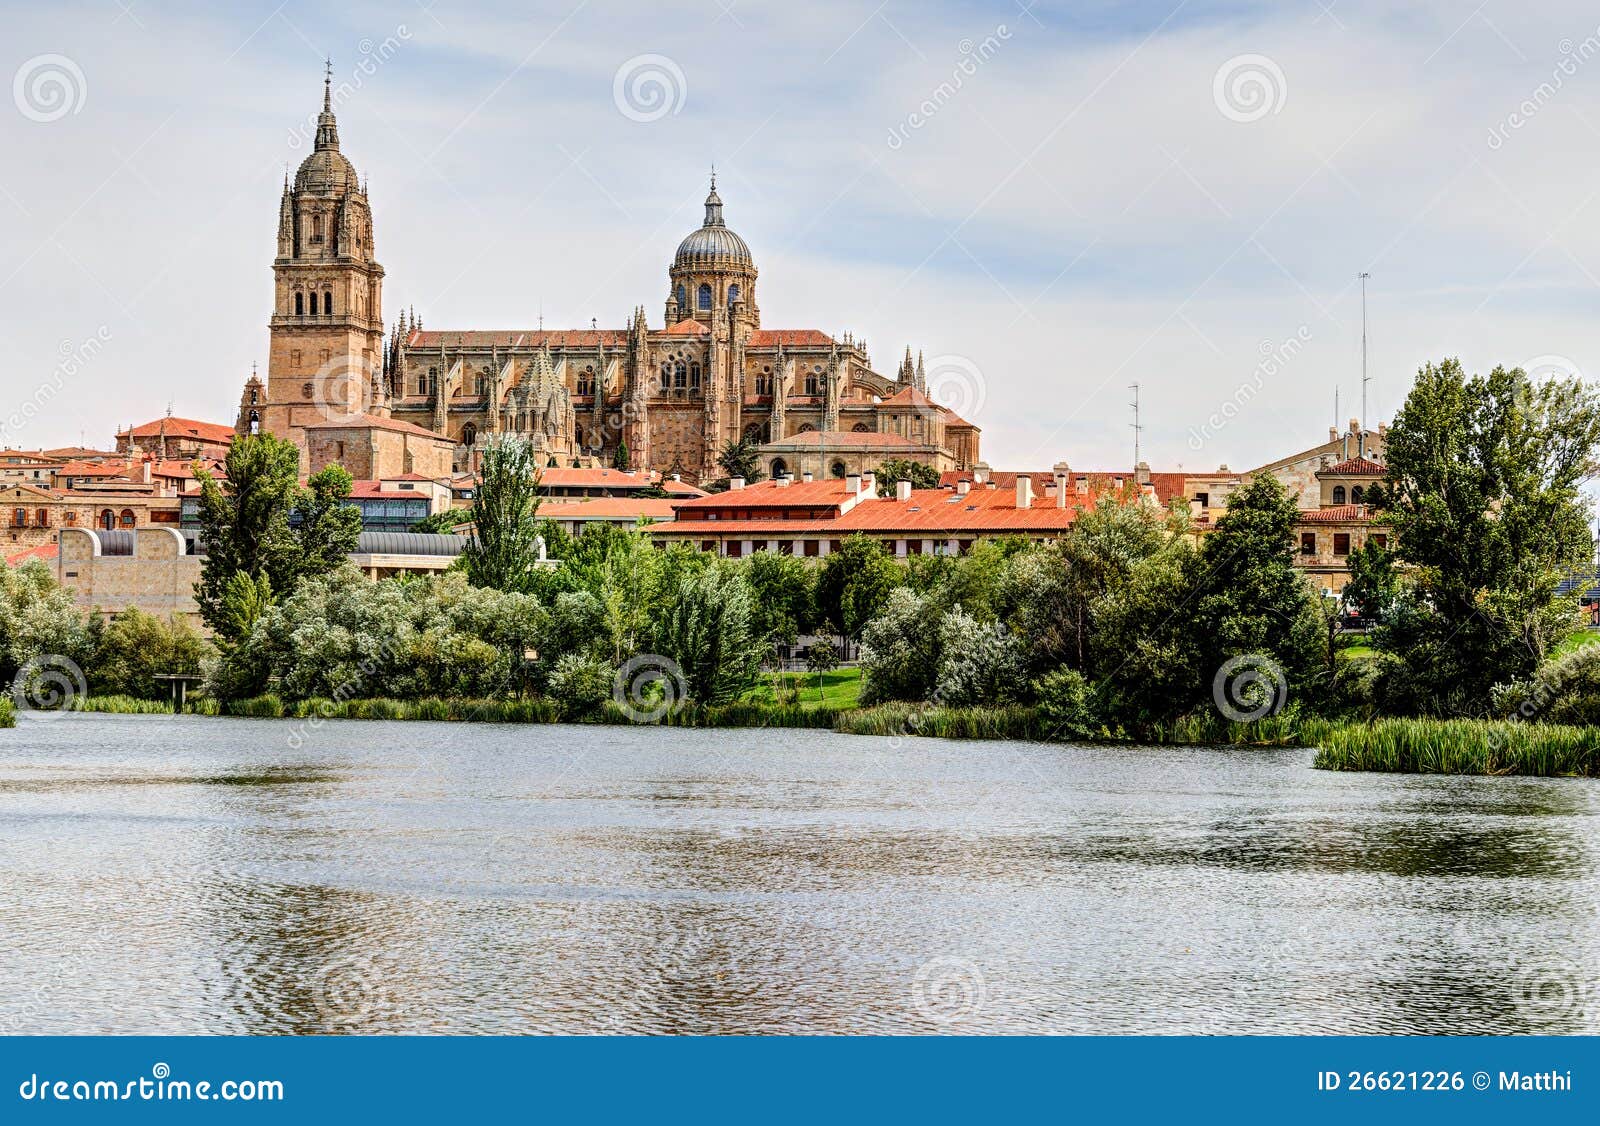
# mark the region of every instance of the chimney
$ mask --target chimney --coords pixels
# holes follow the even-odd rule
[[[779,488],[787,488],[793,479],[786,473],[778,476],[774,479],[775,486]]]
[[[746,484],[745,478],[741,476],[736,476],[729,479],[729,487],[730,491],[743,489]]]
[[[984,484],[988,483],[991,473],[991,467],[985,462],[980,461],[973,466],[973,481],[978,484]]]
[[[145,484],[150,484],[152,481],[152,467],[150,462],[147,460],[141,463],[139,475],[139,482]]]
[[[959,497],[966,497],[970,490],[971,484],[967,479],[963,478],[957,482],[956,490]]]
[[[900,480],[896,482],[896,499],[901,502],[910,502],[912,493],[912,483],[908,480]]]
[[[675,472],[671,474],[671,480],[674,482],[681,482],[681,474]]]
[[[1064,475],[1056,478],[1055,499],[1057,509],[1065,509],[1067,506],[1067,497],[1068,493],[1066,477]]]
[[[1136,479],[1141,486],[1151,484],[1151,472],[1148,463],[1144,461],[1141,461],[1136,464],[1135,471]]]
[[[812,483],[814,479],[812,471],[802,471],[802,483]]]
[[[875,492],[876,486],[875,474],[872,470],[862,474],[862,491],[871,494]]]
[[[858,495],[861,491],[862,480],[859,473],[849,473],[845,478],[848,493],[852,495]]]
[[[1076,491],[1080,494],[1087,494],[1089,491],[1089,478],[1084,475],[1079,475],[1076,480]]]
[[[1016,480],[1016,508],[1021,509],[1031,508],[1032,500],[1032,477],[1026,473],[1018,473]]]
[[[1339,438],[1339,433],[1337,427],[1335,426],[1329,428],[1329,442],[1337,441]]]

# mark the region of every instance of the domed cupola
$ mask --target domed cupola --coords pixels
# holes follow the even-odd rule
[[[331,107],[331,72],[325,79],[324,105],[319,116],[313,151],[300,165],[295,177],[294,187],[297,192],[309,192],[334,196],[361,191],[358,176],[353,164],[340,152],[336,120]]]
[[[731,316],[740,315],[757,324],[759,315],[754,303],[754,284],[757,273],[749,246],[740,236],[726,225],[723,214],[723,202],[716,189],[715,172],[713,168],[710,191],[705,201],[705,218],[701,227],[684,238],[677,249],[669,274],[671,281],[667,310],[669,324],[683,317],[710,321],[713,308],[726,308]]]

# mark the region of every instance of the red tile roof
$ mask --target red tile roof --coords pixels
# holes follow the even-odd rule
[[[752,331],[747,346],[755,348],[775,347],[780,344],[786,347],[800,347],[811,346],[830,347],[834,341],[828,334],[816,329],[760,329]]]
[[[709,334],[709,327],[692,318],[684,318],[665,330],[668,335],[696,335]]]
[[[674,506],[682,502],[663,498],[607,497],[586,498],[555,498],[542,501],[537,512],[537,517],[556,520],[617,519],[634,519],[641,517],[659,521],[671,520],[674,515]]]
[[[15,567],[34,559],[49,561],[58,558],[59,552],[59,545],[53,542],[35,546],[6,556],[5,562],[9,566]]]
[[[234,426],[176,417],[165,417],[118,432],[116,437],[153,438],[159,437],[164,425],[167,438],[174,440],[186,437],[196,437],[204,440],[222,443],[230,443],[234,435]]]
[[[431,437],[440,441],[452,440],[431,430],[408,422],[366,414],[352,416],[344,420],[330,420],[306,424],[305,429],[379,429]]]
[[[411,331],[405,343],[411,349],[437,349],[442,345],[447,348],[527,347],[537,347],[546,342],[553,347],[595,347],[601,344],[620,347],[626,345],[628,335],[626,329],[582,330],[507,330]]]
[[[923,392],[914,387],[906,387],[878,405],[899,408],[911,408],[923,411],[937,411],[946,415],[946,425],[976,428],[974,424],[967,421],[945,406],[936,402]]]
[[[1367,505],[1346,504],[1301,511],[1297,522],[1304,524],[1325,524],[1363,522],[1369,519]]]
[[[134,462],[124,460],[113,462],[72,461],[59,466],[53,471],[53,475],[59,477],[118,477],[134,470]]]
[[[1343,475],[1384,476],[1387,471],[1385,466],[1361,456],[1357,456],[1338,463],[1318,472],[1330,475]]]
[[[1078,495],[1078,480],[1085,477],[1090,496],[1115,491],[1117,478],[1121,478],[1124,488],[1136,485],[1137,479],[1134,471],[1068,471],[1069,505]],[[1150,482],[1158,502],[1165,506],[1175,499],[1187,499],[1185,488],[1186,474],[1171,472],[1151,472]],[[982,487],[975,483],[974,472],[970,470],[946,470],[940,477],[941,486],[954,487],[962,478],[973,483],[974,490]],[[987,477],[1000,489],[1014,490],[1019,471],[991,471]],[[1033,480],[1033,491],[1036,498],[1044,494],[1045,487],[1055,479],[1053,471],[1025,471]]]

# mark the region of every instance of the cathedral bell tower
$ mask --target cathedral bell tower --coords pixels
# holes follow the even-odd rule
[[[304,426],[323,421],[349,422],[364,414],[388,415],[382,370],[382,269],[374,256],[373,224],[366,190],[350,161],[340,151],[336,120],[332,109],[330,63],[312,151],[299,166],[292,183],[286,178],[280,205],[274,276],[274,305],[270,322],[270,348],[263,404],[257,408],[262,430],[296,441],[305,449]]]

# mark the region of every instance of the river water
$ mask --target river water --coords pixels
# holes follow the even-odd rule
[[[1575,780],[1404,777],[1312,771],[1310,751],[1093,748],[855,737],[795,730],[718,731],[24,714],[0,739],[0,1031],[120,1033],[494,1032],[793,1033],[921,1032],[1464,1033],[1600,1031],[1600,783]]]

